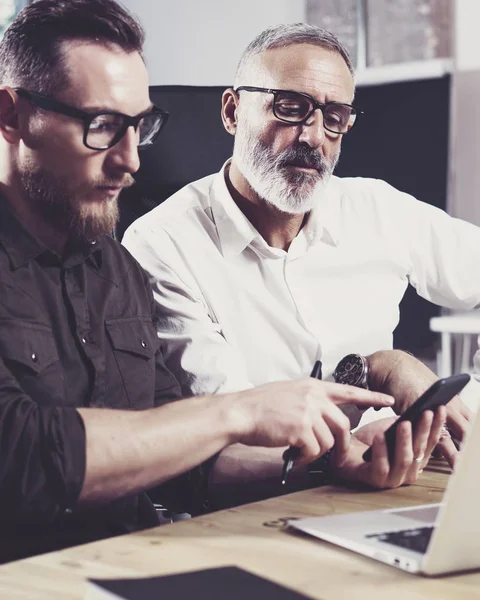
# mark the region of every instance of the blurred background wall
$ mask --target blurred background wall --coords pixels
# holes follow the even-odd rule
[[[455,0],[455,18],[453,26],[454,45],[453,50],[452,89],[452,104],[450,130],[449,192],[448,201],[448,210],[453,215],[480,225],[480,44],[480,40],[478,24],[480,23],[480,2],[473,0]]]
[[[224,85],[232,80],[233,73],[241,53],[250,40],[263,29],[275,23],[304,21],[306,9],[304,0],[183,0],[124,0],[123,4],[138,15],[146,28],[147,36],[145,49],[151,83],[165,85]]]
[[[123,4],[137,14],[145,25],[147,33],[146,53],[152,84],[223,85],[231,78],[241,52],[252,38],[269,25],[301,21],[313,22],[335,32],[347,46],[360,69],[450,57],[452,52],[453,17],[456,3],[462,0],[243,0],[239,2],[232,0],[123,0]],[[477,0],[463,0],[465,4],[478,5]]]

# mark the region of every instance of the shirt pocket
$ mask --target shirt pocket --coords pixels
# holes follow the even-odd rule
[[[24,392],[40,404],[58,405],[62,403],[64,384],[64,379],[55,340],[52,329],[44,325],[13,320],[0,320],[0,355],[6,367],[12,374]]]
[[[128,400],[128,406],[133,409],[142,409],[152,407],[154,402],[155,386],[155,356],[160,344],[155,327],[150,319],[145,317],[122,317],[124,318],[106,320],[105,325],[108,336],[112,346],[113,354],[118,370],[119,381],[123,387]],[[116,394],[116,390],[108,392]],[[109,384],[112,380],[109,376]]]

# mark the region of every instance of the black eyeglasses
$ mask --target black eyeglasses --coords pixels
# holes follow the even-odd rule
[[[83,121],[84,131],[83,142],[86,147],[93,150],[105,150],[111,148],[121,140],[129,127],[133,126],[135,131],[138,131],[138,148],[142,149],[153,144],[169,117],[169,113],[157,107],[144,113],[132,117],[115,111],[106,111],[91,113],[66,104],[53,98],[19,88],[15,88],[15,92],[20,96],[25,98],[41,109],[62,114]]]
[[[324,128],[330,132],[342,135],[349,132],[355,123],[358,115],[364,112],[350,104],[336,102],[318,103],[314,98],[309,95],[304,93],[285,90],[272,89],[250,86],[239,86],[235,91],[259,92],[273,94],[274,98],[272,107],[274,116],[281,121],[293,124],[304,124],[311,116],[315,110],[320,109],[323,115],[323,120]]]

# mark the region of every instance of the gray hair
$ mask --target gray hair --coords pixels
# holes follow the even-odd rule
[[[263,31],[247,46],[240,59],[237,69],[235,79],[235,87],[249,82],[240,81],[244,75],[252,58],[268,50],[299,44],[309,44],[318,46],[332,52],[339,54],[344,60],[353,78],[355,78],[355,71],[347,50],[333,33],[314,25],[303,23],[297,23],[293,24],[283,24],[270,27]]]

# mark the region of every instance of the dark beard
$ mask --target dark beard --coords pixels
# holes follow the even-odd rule
[[[35,211],[58,230],[66,234],[69,239],[76,242],[92,241],[103,235],[113,231],[118,221],[119,213],[117,199],[108,201],[108,209],[102,213],[94,215],[86,209],[87,205],[81,202],[82,195],[92,189],[91,185],[73,190],[69,188],[67,178],[59,178],[42,169],[28,169],[20,173],[20,184],[24,193],[29,199]],[[101,185],[109,185],[102,182]]]

